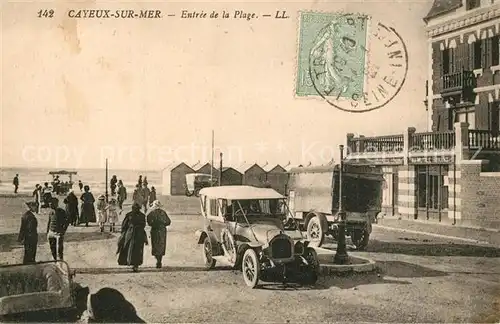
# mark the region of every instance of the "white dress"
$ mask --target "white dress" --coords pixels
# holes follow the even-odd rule
[[[107,219],[106,203],[103,201],[99,201],[97,204],[97,222],[100,223],[106,223]]]
[[[109,204],[108,207],[108,222],[111,223],[118,223],[118,214],[117,209],[119,207],[115,204]]]

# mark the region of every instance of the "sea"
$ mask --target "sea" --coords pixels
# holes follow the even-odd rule
[[[18,193],[32,193],[36,184],[43,185],[44,181],[50,183],[53,177],[48,173],[51,171],[60,171],[60,170],[44,168],[26,168],[4,167],[0,169],[0,193],[13,193],[14,189],[12,182],[16,174],[19,174],[19,184]],[[128,192],[132,192],[136,185],[140,174],[147,178],[150,189],[153,185],[160,194],[162,186],[162,171],[140,170],[108,170],[108,184],[112,176],[116,175],[118,180],[122,180]],[[95,194],[104,194],[106,187],[106,173],[105,169],[64,169],[67,171],[75,171],[78,173],[72,176],[74,190],[79,192],[78,181],[81,180],[84,185],[89,185],[91,190]],[[68,175],[62,175],[59,177],[61,181],[69,181]]]

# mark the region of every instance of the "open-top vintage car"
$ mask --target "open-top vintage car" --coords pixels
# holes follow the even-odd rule
[[[0,322],[19,321],[30,321],[27,319],[32,318],[37,321],[41,321],[46,316],[52,315],[59,319],[71,320],[79,318],[76,292],[79,285],[74,283],[72,279],[74,275],[70,270],[66,262],[62,261],[53,261],[30,264],[7,265],[0,267]]]
[[[218,257],[223,258],[234,268],[242,270],[244,280],[247,286],[255,288],[260,280],[265,281],[297,282],[305,284],[313,284],[318,280],[319,262],[316,252],[303,237],[297,226],[292,226],[286,230],[284,224],[287,218],[293,222],[293,218],[287,217],[289,212],[284,196],[269,188],[260,188],[249,186],[219,186],[200,190],[200,198],[202,213],[204,217],[204,229],[197,232],[198,241],[203,247],[203,259],[206,268],[210,269],[214,268]]]

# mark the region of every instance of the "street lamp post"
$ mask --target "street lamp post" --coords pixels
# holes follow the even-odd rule
[[[108,160],[106,157],[106,162],[105,179],[105,201],[108,202]]]
[[[339,176],[339,180],[338,184],[339,188],[339,199],[338,214],[340,217],[340,222],[338,226],[338,235],[337,248],[336,253],[334,257],[334,264],[343,264],[347,263],[348,259],[346,244],[346,238],[345,234],[346,224],[346,214],[344,210],[343,203],[343,153],[344,145],[339,145],[340,151]]]

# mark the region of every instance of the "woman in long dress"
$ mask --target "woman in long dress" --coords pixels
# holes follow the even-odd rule
[[[65,197],[64,202],[66,205],[66,211],[69,221],[71,225],[76,226],[77,224],[79,211],[78,210],[78,199],[74,193],[72,189],[70,189],[70,191],[66,198]]]
[[[132,211],[126,214],[125,218],[122,223],[121,231],[121,235],[119,239],[117,252],[118,256],[118,265],[132,266],[132,270],[137,273],[138,267],[143,264],[144,245],[148,245],[147,237],[145,229],[146,223],[146,216],[140,211],[141,207],[139,204],[134,203],[132,207]]]
[[[95,199],[93,195],[90,191],[90,187],[86,184],[84,187],[84,192],[80,198],[82,202],[81,209],[81,216],[79,220],[79,224],[86,224],[87,228],[89,222],[96,222],[96,214],[94,206]]]
[[[162,207],[161,203],[157,200],[152,202],[151,209],[147,216],[147,222],[151,229],[151,237],[152,255],[157,259],[156,267],[161,269],[162,265],[162,259],[165,254],[166,250],[167,230],[167,226],[170,226],[171,221],[167,214],[161,207]]]

